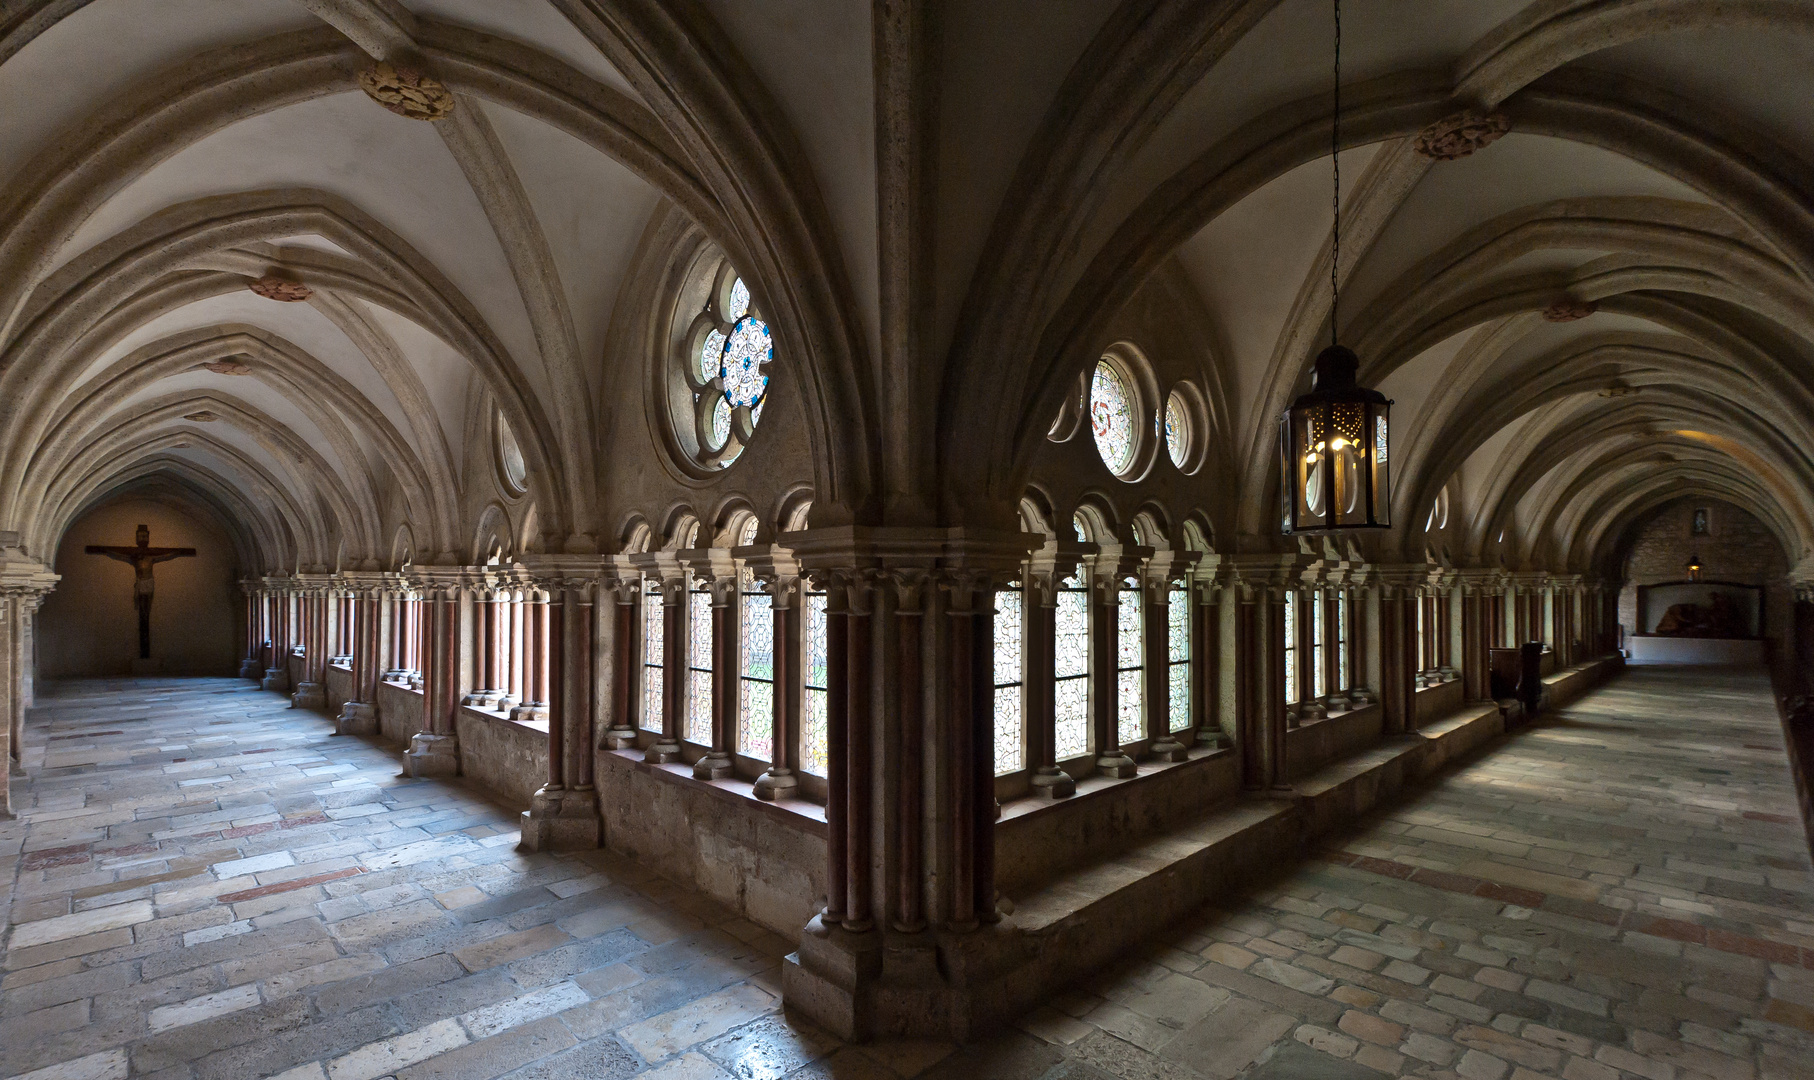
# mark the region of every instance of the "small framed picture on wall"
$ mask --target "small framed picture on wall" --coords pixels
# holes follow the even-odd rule
[[[1691,519],[1691,536],[1702,537],[1711,535],[1711,516],[1710,509],[1705,507],[1694,508]]]

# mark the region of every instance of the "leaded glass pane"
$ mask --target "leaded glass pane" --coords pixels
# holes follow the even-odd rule
[[[641,724],[644,730],[663,731],[664,639],[664,606],[660,582],[648,578],[644,583],[644,636],[643,707],[641,711]]]
[[[760,372],[760,366],[772,360],[772,336],[766,324],[752,317],[745,317],[736,324],[724,348],[722,366],[723,390],[727,399],[734,407],[752,407],[761,397],[768,378]]]
[[[1075,576],[1063,580],[1057,593],[1054,615],[1054,665],[1056,680],[1054,691],[1054,746],[1057,759],[1063,760],[1087,753],[1089,748],[1088,697],[1088,595]]]
[[[1350,625],[1349,620],[1349,598],[1345,590],[1337,594],[1337,646],[1338,686],[1340,690],[1345,691],[1351,687],[1349,664],[1349,653],[1348,642]]]
[[[727,321],[734,323],[743,318],[748,312],[750,304],[750,295],[747,287],[740,277],[734,280],[730,292],[728,309],[725,313]]]
[[[1297,672],[1297,598],[1295,594],[1287,594],[1284,610],[1284,647],[1285,701],[1290,704],[1299,701]]]
[[[708,332],[701,346],[697,359],[696,373],[700,383],[708,382],[719,375],[726,338],[722,332],[714,328]]]
[[[803,771],[820,776],[825,775],[828,761],[827,670],[827,599],[824,593],[809,593],[805,595],[804,626],[803,681],[804,685],[801,739],[801,766]]]
[[[723,447],[729,439],[731,424],[731,408],[726,398],[720,395],[715,402],[711,416],[711,426],[708,435],[707,449],[715,451]]]
[[[741,698],[739,719],[738,748],[743,755],[763,761],[772,761],[773,709],[773,609],[770,597],[756,590],[754,575],[746,568],[742,573],[741,621]]]
[[[712,676],[713,636],[711,595],[700,583],[687,593],[687,659],[688,667],[686,724],[683,738],[695,743],[709,746],[712,742]]]
[[[1325,667],[1325,601],[1323,592],[1319,590],[1313,594],[1312,610],[1313,628],[1313,654],[1312,658],[1313,694],[1319,699],[1327,695]]]
[[[1122,589],[1117,610],[1116,650],[1117,654],[1117,731],[1119,741],[1125,745],[1143,737],[1144,706],[1142,687],[1143,652],[1142,631],[1142,593],[1137,587]]]
[[[1191,434],[1188,414],[1180,394],[1175,391],[1168,398],[1163,421],[1163,430],[1169,456],[1175,466],[1181,468],[1185,465]]]
[[[1175,586],[1168,592],[1167,622],[1169,713],[1169,729],[1175,732],[1191,727],[1190,707],[1189,664],[1190,657],[1189,592],[1181,586]]]
[[[993,626],[994,706],[994,758],[996,776],[1019,771],[1023,766],[1023,707],[1022,702],[1023,640],[1022,593],[1017,590],[1003,590],[996,593]]]
[[[1095,441],[1102,459],[1111,471],[1118,474],[1125,472],[1132,462],[1136,437],[1133,399],[1125,380],[1119,371],[1107,361],[1100,361],[1096,367],[1091,385],[1089,411]]]

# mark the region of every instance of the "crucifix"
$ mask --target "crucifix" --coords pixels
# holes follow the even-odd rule
[[[195,548],[154,548],[149,546],[149,529],[141,523],[136,530],[137,546],[116,546],[88,545],[85,553],[102,555],[131,564],[135,571],[134,600],[138,615],[139,659],[150,659],[150,613],[154,590],[153,569],[156,563],[196,555]]]

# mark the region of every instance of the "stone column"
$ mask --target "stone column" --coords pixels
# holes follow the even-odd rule
[[[593,633],[600,568],[597,556],[524,556],[524,565],[548,593],[549,649],[549,770],[547,783],[535,793],[530,810],[523,812],[520,851],[590,849],[599,846],[602,825],[593,773],[594,722]]]
[[[1026,747],[1031,793],[1045,799],[1062,799],[1075,795],[1076,781],[1057,765],[1055,732],[1056,610],[1059,583],[1077,571],[1085,556],[1099,552],[1097,546],[1076,541],[1068,535],[1047,538],[1022,567],[1024,623],[1024,667]]]
[[[1348,694],[1352,707],[1360,709],[1377,701],[1376,689],[1379,685],[1378,658],[1380,629],[1377,573],[1369,567],[1354,567],[1349,572],[1353,587],[1351,593],[1351,624],[1349,628],[1351,655],[1351,685]]]
[[[693,765],[694,777],[706,780],[726,779],[734,773],[730,740],[736,721],[739,673],[738,616],[740,596],[740,569],[728,547],[709,547],[683,550],[677,554],[697,581],[704,583],[711,600],[712,656],[711,726],[708,749]]]
[[[1804,694],[1814,694],[1814,581],[1796,581],[1792,583],[1794,601],[1792,624],[1792,648],[1794,680]]]
[[[326,709],[325,675],[327,660],[327,615],[328,593],[333,584],[330,576],[322,573],[298,574],[299,591],[299,607],[302,618],[303,680],[295,686],[291,698],[291,708]]]
[[[1325,633],[1326,627],[1318,625],[1316,597],[1324,591],[1325,572],[1321,566],[1313,566],[1303,571],[1297,579],[1298,627],[1297,643],[1299,701],[1292,715],[1291,726],[1295,727],[1304,720],[1325,719],[1328,713],[1324,695],[1317,695],[1317,658],[1314,646],[1318,635]],[[1329,616],[1324,604],[1324,620]]]
[[[657,582],[663,604],[663,666],[662,727],[654,742],[644,749],[644,760],[649,763],[663,764],[682,760],[681,736],[685,705],[685,573],[672,552],[657,552],[635,558],[646,575],[643,586],[645,591]]]
[[[640,657],[636,651],[636,619],[641,599],[639,576],[627,562],[616,568],[605,584],[609,597],[609,617],[612,621],[610,644],[609,712],[600,742],[601,749],[620,750],[634,748],[637,738],[635,708],[635,694]]]
[[[1085,578],[1090,590],[1091,708],[1095,747],[1095,772],[1112,778],[1128,778],[1137,775],[1137,764],[1122,750],[1119,728],[1119,681],[1117,668],[1119,619],[1123,579],[1141,580],[1141,566],[1153,553],[1153,548],[1101,541],[1096,555],[1083,558]],[[1143,591],[1136,591],[1136,597],[1144,595]]]
[[[1490,602],[1490,571],[1465,570],[1460,572],[1457,590],[1460,596],[1461,652],[1461,670],[1464,686],[1464,698],[1469,701],[1481,701],[1489,698],[1488,661]]]
[[[5,768],[0,770],[0,819],[12,819],[14,814],[10,798],[11,776],[23,776],[23,739],[25,712],[31,698],[32,620],[39,603],[61,578],[45,565],[26,555],[18,543],[17,532],[0,532],[0,759],[4,759]]]
[[[1191,565],[1196,561],[1197,553],[1159,550],[1146,561],[1141,580],[1141,595],[1145,603],[1144,663],[1148,749],[1148,757],[1155,761],[1178,762],[1188,758],[1187,748],[1172,730],[1170,703],[1174,694],[1190,695],[1191,686],[1170,686],[1170,609],[1173,581],[1187,577]],[[1192,611],[1191,589],[1187,586],[1176,598],[1188,613]]]
[[[1237,681],[1236,707],[1242,717],[1238,741],[1241,747],[1244,785],[1250,790],[1282,793],[1289,789],[1287,742],[1288,721],[1285,688],[1284,607],[1289,592],[1301,578],[1303,568],[1298,555],[1273,554],[1224,557],[1242,607],[1233,667]]]
[[[953,1030],[986,1013],[997,973],[989,958],[1001,943],[990,927],[1002,918],[995,888],[992,624],[995,588],[1021,573],[1022,562],[1045,538],[1029,534],[936,529],[835,527],[782,535],[779,540],[827,590],[828,636],[827,905],[808,924],[797,951],[784,963],[783,980],[789,1006],[845,1038],[896,1029],[910,1022]]]
[[[351,674],[351,692],[336,719],[336,735],[374,735],[377,730],[377,690],[381,660],[381,636],[380,617],[384,601],[383,576],[377,573],[353,572],[345,576],[352,593]]]
[[[1235,713],[1225,703],[1224,672],[1234,666],[1225,662],[1225,650],[1230,647],[1231,637],[1224,624],[1224,614],[1228,607],[1221,602],[1225,588],[1221,578],[1219,557],[1212,555],[1200,561],[1193,571],[1192,645],[1193,667],[1192,708],[1197,721],[1193,744],[1213,751],[1233,747],[1235,736]]]
[[[290,650],[290,599],[292,586],[287,576],[272,576],[265,579],[267,594],[271,602],[272,614],[271,648],[261,685],[264,690],[280,692],[287,691],[290,683],[288,665]]]
[[[748,551],[745,559],[758,581],[762,582],[771,602],[774,682],[770,736],[770,767],[754,783],[754,796],[765,801],[796,797],[799,786],[796,740],[802,710],[801,609],[802,582],[799,565],[788,550],[777,545],[763,545]]]
[[[465,637],[468,579],[463,567],[413,567],[410,572],[411,581],[423,596],[425,629],[422,661],[423,713],[420,731],[413,735],[404,759],[405,775],[416,777],[457,775],[460,770],[456,721],[461,686],[471,676]]]
[[[1384,710],[1384,733],[1389,737],[1416,731],[1415,699],[1419,655],[1416,638],[1417,605],[1422,602],[1419,590],[1428,577],[1424,567],[1393,567],[1380,570],[1380,646],[1381,700]]]
[[[252,579],[241,579],[239,583],[244,600],[244,616],[246,623],[243,657],[239,669],[239,677],[250,679],[262,678],[263,666],[260,661],[263,644],[263,599],[258,586]]]

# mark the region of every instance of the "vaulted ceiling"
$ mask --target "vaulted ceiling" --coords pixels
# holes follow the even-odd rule
[[[621,512],[599,462],[608,430],[644,405],[609,391],[611,371],[649,361],[612,335],[651,222],[669,205],[694,218],[750,279],[801,397],[819,523],[981,519],[1010,513],[1051,419],[1121,309],[1161,268],[1182,273],[1215,330],[1201,344],[1221,468],[1200,483],[1222,547],[1276,546],[1276,413],[1305,386],[1310,357],[1329,334],[1331,21],[1329,0],[953,0],[921,6],[804,0],[7,0],[0,11],[0,390],[0,524],[42,554],[84,508],[137,484],[186,491],[232,524],[268,568],[386,562],[401,518],[424,559],[470,554],[480,413],[496,408],[524,448],[544,546],[609,550]],[[1397,529],[1372,556],[1600,570],[1626,529],[1664,501],[1694,492],[1750,507],[1814,574],[1814,117],[1801,90],[1814,66],[1814,6],[1800,0],[1408,0],[1351,4],[1343,13],[1341,336],[1363,356],[1363,376],[1396,399]],[[453,110],[430,123],[385,111],[358,84],[377,59],[418,66],[452,90]],[[1454,161],[1419,153],[1418,134],[1466,108],[1507,126],[1505,135]],[[307,284],[306,298],[270,299],[247,286],[266,277]],[[1447,487],[1449,527],[1426,534],[1425,512]]]

